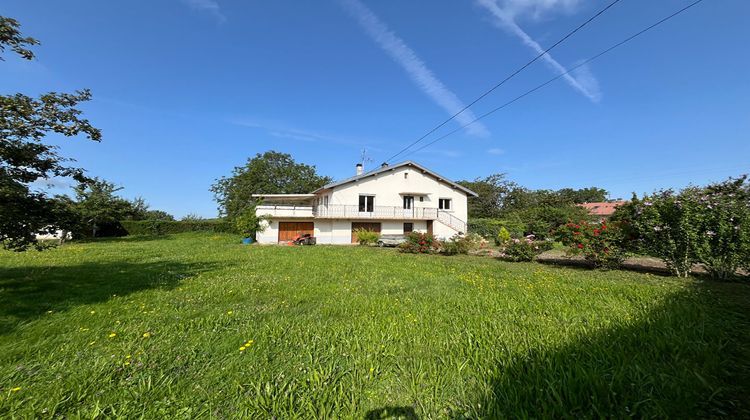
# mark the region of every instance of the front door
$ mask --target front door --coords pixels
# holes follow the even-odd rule
[[[366,230],[381,233],[381,223],[367,222],[352,222],[351,243],[358,243],[356,232],[357,230],[362,229]]]

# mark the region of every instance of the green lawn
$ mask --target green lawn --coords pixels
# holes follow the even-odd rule
[[[377,418],[391,413],[404,418],[749,416],[747,397],[750,393],[750,286],[668,278],[622,271],[602,272],[525,263],[505,263],[488,258],[405,255],[390,249],[351,247],[277,247],[243,246],[229,235],[185,234],[161,238],[132,238],[67,245],[54,250],[16,254],[0,251],[0,417],[99,416],[191,418],[196,416],[278,418],[344,417]]]

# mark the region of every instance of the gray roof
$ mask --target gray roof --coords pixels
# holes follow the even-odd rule
[[[430,170],[423,166],[413,161],[406,161],[395,164],[386,166],[381,166],[380,168],[352,177],[325,185],[312,193],[315,193],[353,182],[382,173],[406,166],[418,169],[425,173],[429,174],[438,180],[446,183],[462,191],[471,196],[478,197],[478,194],[467,188],[458,184],[435,172]]]

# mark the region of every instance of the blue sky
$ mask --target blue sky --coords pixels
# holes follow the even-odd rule
[[[0,66],[0,92],[29,94],[90,88],[95,99],[84,106],[88,118],[104,132],[103,142],[50,138],[90,173],[124,186],[124,197],[142,196],[154,207],[182,216],[190,212],[213,217],[217,208],[208,189],[212,182],[256,153],[272,149],[285,152],[335,178],[351,176],[363,147],[376,166],[535,56],[533,42],[546,48],[606,4],[591,0],[467,0],[462,2],[342,0],[252,2],[235,0],[144,0],[127,2],[3,0],[0,13],[20,20],[24,32],[41,40],[35,62],[25,62],[8,54]],[[499,172],[530,188],[603,186],[616,198],[660,188],[699,184],[750,171],[750,57],[748,53],[750,2],[743,0],[706,0],[689,11],[584,68],[472,126],[409,157],[453,179],[471,179]],[[623,0],[552,52],[552,60],[539,61],[472,108],[475,115],[486,112],[688,4],[689,0]],[[435,135],[456,129],[461,122],[453,121]]]

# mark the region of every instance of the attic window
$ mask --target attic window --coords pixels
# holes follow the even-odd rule
[[[406,172],[404,174],[404,179],[407,179],[409,174],[410,173]]]

